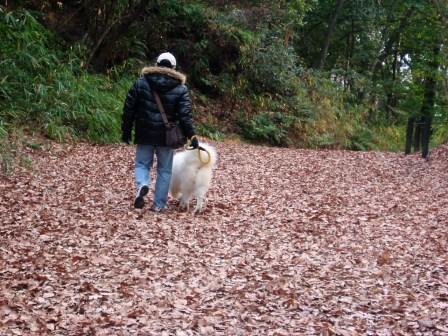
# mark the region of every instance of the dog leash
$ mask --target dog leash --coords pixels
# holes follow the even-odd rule
[[[198,158],[202,164],[208,164],[211,160],[211,155],[204,147],[200,146],[197,149]],[[205,151],[208,157],[206,161],[203,161],[201,155],[200,156],[200,151]],[[187,148],[187,150],[193,150],[196,148],[190,147],[192,148]]]

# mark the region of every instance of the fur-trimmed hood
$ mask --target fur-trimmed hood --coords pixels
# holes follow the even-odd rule
[[[152,66],[148,66],[150,67],[144,67],[141,72],[141,75],[147,75],[154,74],[165,75],[177,80],[183,85],[186,83],[186,75],[183,74],[173,69],[168,68],[164,67]]]
[[[148,67],[142,69],[141,74],[129,91],[126,98],[122,120],[122,130],[126,138],[131,138],[132,130],[135,129],[135,143],[158,146],[166,146],[166,133],[167,129],[157,104],[155,92],[159,95],[163,105],[169,122],[178,122],[181,127],[184,134],[187,138],[191,138],[195,133],[194,123],[191,112],[192,105],[191,100],[187,86],[185,84],[186,76],[172,69],[154,66]]]

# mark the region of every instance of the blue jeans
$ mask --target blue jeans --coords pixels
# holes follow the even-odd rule
[[[157,159],[157,173],[154,197],[153,202],[153,207],[163,208],[166,206],[167,202],[169,188],[171,179],[174,150],[170,148],[157,146],[138,144],[136,148],[135,165],[135,179],[137,190],[144,185],[150,185],[150,181],[151,177],[150,173],[153,163],[154,153]]]

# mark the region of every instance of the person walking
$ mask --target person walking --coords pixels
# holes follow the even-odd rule
[[[122,117],[122,141],[129,145],[131,141],[134,128],[134,140],[136,144],[135,165],[135,182],[137,191],[134,203],[135,208],[143,208],[145,204],[144,197],[148,194],[154,157],[157,159],[155,192],[153,199],[152,210],[160,212],[166,209],[170,182],[171,178],[174,149],[167,146],[165,138],[166,128],[155,97],[154,93],[159,95],[169,122],[178,122],[183,133],[188,139],[191,147],[198,148],[199,144],[195,132],[194,123],[191,112],[191,99],[186,84],[186,76],[176,70],[176,59],[171,53],[166,52],[159,55],[155,66],[143,67],[141,75],[132,86],[125,99]]]

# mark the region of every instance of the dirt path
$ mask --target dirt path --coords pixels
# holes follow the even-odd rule
[[[0,180],[0,335],[368,335],[447,335],[448,329],[448,147],[437,149],[428,163],[415,156],[404,157],[400,154],[367,152],[296,150],[218,143],[219,161],[206,212],[196,217],[173,209],[164,214],[133,210],[133,147],[80,145],[48,154],[36,154],[33,173],[21,171],[11,177]]]

